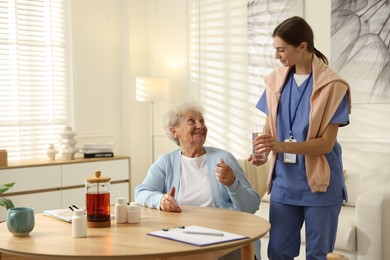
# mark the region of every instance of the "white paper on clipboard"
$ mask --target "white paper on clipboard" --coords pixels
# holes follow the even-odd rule
[[[159,237],[176,241],[194,245],[199,246],[204,246],[226,242],[237,240],[245,239],[249,237],[236,234],[214,229],[193,225],[189,226],[182,228],[172,228],[166,231],[162,230],[155,231],[153,232],[149,232],[148,235]],[[220,236],[201,234],[192,234],[184,233],[189,231],[196,232],[209,233],[207,232],[214,233],[224,233]]]

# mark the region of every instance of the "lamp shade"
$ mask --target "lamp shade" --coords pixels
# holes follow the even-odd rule
[[[146,102],[153,102],[162,99],[168,99],[169,95],[169,80],[168,78],[158,77],[137,77],[136,80],[136,99],[137,101]]]

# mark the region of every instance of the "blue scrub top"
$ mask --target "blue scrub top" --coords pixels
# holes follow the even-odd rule
[[[347,200],[347,194],[344,181],[341,152],[342,153],[341,147],[336,139],[335,145],[330,153],[326,155],[330,168],[330,183],[326,192],[311,192],[306,176],[305,161],[304,155],[297,155],[297,160],[295,164],[287,163],[283,162],[283,153],[278,154],[275,166],[272,184],[271,201],[293,205],[308,206],[328,206],[341,204],[343,199]],[[311,76],[298,88],[293,76],[294,70],[293,68],[289,74],[282,92],[281,99],[278,106],[278,110],[276,126],[278,137],[278,141],[282,142],[290,137],[290,120],[296,115],[292,125],[292,132],[293,138],[299,142],[306,141],[309,125],[310,101],[313,88],[313,80]],[[342,126],[349,124],[349,113],[348,108],[347,95],[345,95],[330,123]],[[266,99],[266,92],[264,91],[256,106],[260,110],[268,115],[268,107]],[[291,99],[291,109],[289,107]],[[287,113],[290,113],[290,118]]]

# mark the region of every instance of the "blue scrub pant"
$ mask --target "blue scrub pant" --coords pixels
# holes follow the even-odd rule
[[[341,204],[334,206],[315,207],[311,206],[299,206],[270,202],[270,216],[269,216],[271,227],[269,235],[268,256],[270,260],[290,260],[299,255],[299,251],[301,243],[300,231],[304,222],[305,223],[306,239],[306,260],[326,260],[326,255],[333,251],[334,247]]]

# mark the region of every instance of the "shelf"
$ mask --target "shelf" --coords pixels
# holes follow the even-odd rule
[[[23,161],[14,163],[10,162],[9,161],[8,166],[4,167],[0,167],[0,170],[21,168],[33,167],[48,166],[62,165],[80,163],[84,163],[95,162],[113,160],[126,159],[131,158],[128,156],[113,156],[115,157],[99,158],[76,158],[72,160],[64,160],[60,159],[53,161],[47,160],[27,161]]]

